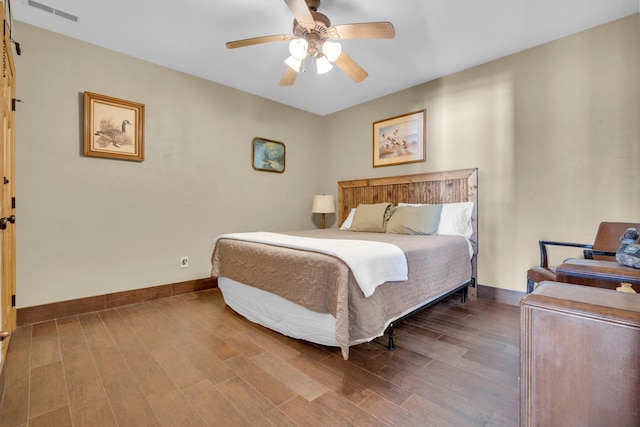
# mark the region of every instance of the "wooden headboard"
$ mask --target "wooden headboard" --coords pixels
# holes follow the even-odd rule
[[[472,217],[473,236],[471,238],[475,254],[472,261],[473,267],[473,277],[476,277],[476,264],[478,249],[478,216],[477,212],[478,200],[478,168],[466,169],[388,177],[342,181],[338,182],[338,222],[340,226],[352,209],[363,203],[367,204],[389,202],[397,204],[401,202],[408,203],[426,203],[433,204],[463,202],[475,202]]]

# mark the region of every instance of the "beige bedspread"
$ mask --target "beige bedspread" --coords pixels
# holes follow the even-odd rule
[[[367,341],[382,334],[389,322],[404,314],[410,309],[459,286],[471,278],[471,267],[467,242],[464,238],[456,236],[423,236],[354,232],[331,229],[327,230],[309,230],[284,234],[320,238],[332,238],[379,241],[395,244],[405,252],[409,268],[409,280],[400,282],[388,282],[378,287],[372,296],[365,298],[345,263],[333,256],[314,252],[229,239],[219,239],[212,255],[212,276],[229,278],[271,292],[316,312],[332,314],[336,319],[335,337],[341,348],[343,356],[347,359],[349,345]]]

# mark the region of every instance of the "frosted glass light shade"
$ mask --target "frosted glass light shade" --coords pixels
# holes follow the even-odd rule
[[[335,201],[333,195],[314,195],[313,198],[312,213],[335,213]]]
[[[329,62],[335,62],[341,54],[342,50],[341,44],[337,42],[325,41],[322,46],[322,51],[324,55],[325,55]]]
[[[317,74],[324,74],[331,70],[333,66],[326,57],[327,56],[322,56],[316,60],[317,72]]]
[[[308,42],[304,39],[294,39],[290,42],[289,47],[290,52],[292,57],[298,60],[302,61],[307,56],[308,46]]]
[[[292,56],[289,57],[289,58],[284,61],[288,66],[297,72],[301,72],[300,71],[302,64],[302,60],[297,59]]]

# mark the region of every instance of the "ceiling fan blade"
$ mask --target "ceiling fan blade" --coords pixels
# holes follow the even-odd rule
[[[254,45],[273,42],[284,41],[293,39],[293,34],[280,34],[276,35],[264,36],[258,37],[227,42],[225,46],[229,49],[237,48]]]
[[[338,58],[334,63],[353,80],[358,83],[367,78],[368,77],[368,73],[350,57],[349,57],[343,50]]]
[[[281,86],[292,86],[295,82],[296,79],[298,75],[298,72],[297,72],[287,65],[284,73],[279,84]]]
[[[328,34],[330,38],[340,40],[351,39],[374,38],[385,38],[390,39],[395,37],[395,30],[393,26],[390,22],[371,22],[367,23],[362,23],[348,24],[332,26],[328,28]]]
[[[305,0],[284,0],[287,5],[293,14],[298,24],[305,28],[309,29],[313,29],[315,25],[314,19]]]

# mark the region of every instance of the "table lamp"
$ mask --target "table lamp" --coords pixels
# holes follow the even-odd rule
[[[312,209],[312,213],[318,213],[322,214],[322,228],[325,229],[325,215],[328,213],[335,213],[335,205],[334,196],[330,195],[314,195]]]

